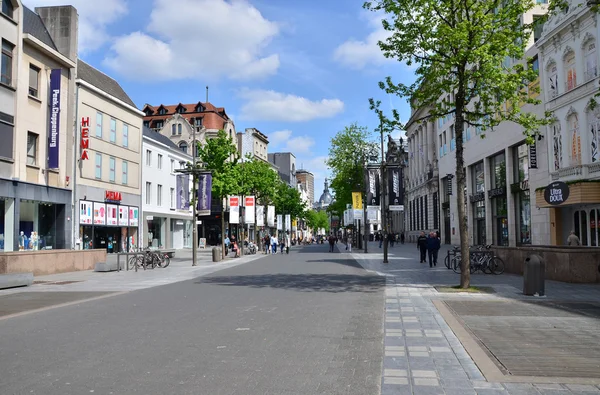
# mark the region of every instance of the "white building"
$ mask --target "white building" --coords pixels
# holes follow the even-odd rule
[[[191,176],[175,173],[176,170],[185,167],[185,164],[192,161],[192,157],[183,152],[180,148],[167,137],[144,126],[142,147],[144,160],[142,173],[143,187],[143,213],[142,220],[144,237],[142,246],[165,249],[192,248],[193,220],[190,203],[192,188]]]
[[[545,201],[543,189],[536,190],[536,204],[541,212],[547,213],[549,240],[553,245],[564,245],[570,231],[574,230],[584,246],[600,246],[599,222],[600,218],[600,106],[596,97],[599,88],[597,42],[600,32],[596,12],[589,9],[585,0],[568,0],[569,6],[566,11],[552,16],[544,26],[541,38],[537,43],[540,53],[543,98],[546,110],[553,113],[555,122],[547,128],[543,144],[550,154],[547,162],[540,162],[540,166],[549,169],[551,178],[547,183],[561,181],[568,184],[569,196],[563,203],[551,205]]]
[[[245,159],[249,155],[250,157],[259,159],[269,164],[268,157],[268,146],[269,142],[268,137],[255,128],[246,128],[244,132],[238,132],[236,137],[237,139],[237,147],[241,157]]]

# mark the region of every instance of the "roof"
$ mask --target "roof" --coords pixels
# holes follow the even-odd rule
[[[170,148],[180,152],[181,154],[188,155],[181,151],[179,147],[166,136],[152,130],[145,126],[143,126],[143,136],[149,138]]]
[[[54,42],[40,16],[32,10],[25,6],[23,6],[23,33],[30,34],[51,48],[57,51],[58,50]]]
[[[79,59],[78,58],[77,71],[77,78],[81,79],[101,90],[110,95],[135,108],[137,108],[135,104],[122,88],[117,81],[102,72]]]

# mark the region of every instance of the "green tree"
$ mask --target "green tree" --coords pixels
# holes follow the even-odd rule
[[[385,56],[415,66],[416,81],[412,84],[396,83],[389,77],[379,85],[386,93],[408,98],[414,107],[430,107],[429,118],[438,119],[450,114],[455,116],[457,201],[462,259],[461,287],[466,288],[470,286],[468,232],[463,191],[466,183],[463,138],[465,124],[490,131],[501,122],[509,120],[522,126],[527,139],[531,143],[548,117],[540,119],[535,114],[522,112],[520,106],[525,103],[539,104],[528,95],[528,82],[537,79],[537,72],[518,61],[523,58],[526,46],[532,35],[532,26],[521,23],[523,14],[535,7],[535,0],[461,0],[380,0],[364,2],[364,8],[385,14],[381,23],[390,36],[378,43]]]
[[[290,214],[292,218],[296,218],[305,219],[305,206],[297,189],[292,187],[280,180],[277,185],[275,195],[273,200],[275,207],[276,213],[281,215]]]
[[[313,234],[319,229],[325,229],[325,233],[329,233],[330,227],[329,219],[328,215],[326,211],[316,211],[311,209],[306,211],[305,220],[308,228],[313,230]]]
[[[269,164],[261,160],[255,158],[247,157],[244,161],[238,164],[240,171],[240,186],[239,195],[251,195],[255,196],[257,201],[263,204],[267,205],[272,203],[274,199],[279,181],[278,175]]]
[[[221,201],[227,196],[237,194],[240,189],[240,182],[241,178],[240,171],[238,164],[239,157],[232,138],[228,136],[225,131],[219,130],[216,137],[206,141],[204,145],[198,144],[198,155],[201,165],[212,172],[212,194]],[[221,238],[223,259],[225,256],[225,249],[224,245],[225,235],[224,207],[221,208]]]

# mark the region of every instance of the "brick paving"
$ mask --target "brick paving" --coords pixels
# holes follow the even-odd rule
[[[495,294],[441,294],[434,289],[435,285],[457,285],[459,276],[443,266],[443,253],[437,268],[430,269],[427,265],[419,264],[416,247],[412,244],[397,246],[390,250],[389,265],[381,264],[382,257],[376,243],[370,243],[371,253],[367,254],[355,250],[352,255],[362,266],[386,276],[385,352],[381,395],[402,394],[443,394],[450,395],[491,394],[514,395],[534,394],[543,395],[600,394],[599,380],[593,384],[567,384],[558,382],[538,383],[520,383],[498,380],[488,381],[433,303],[441,300],[460,311],[459,316],[465,319],[500,355],[503,349],[505,362],[515,348],[504,349],[511,341],[525,343],[526,339],[511,331],[517,328],[528,328],[532,335],[544,326],[559,326],[552,339],[553,345],[563,344],[568,347],[577,342],[579,352],[588,344],[589,350],[581,353],[589,361],[588,377],[595,376],[593,367],[596,362],[600,333],[600,323],[595,307],[600,300],[600,285],[568,284],[548,281],[546,285],[547,296],[543,298],[527,297],[521,294],[522,277],[507,274],[499,276],[476,274],[472,276],[472,285],[494,287]],[[554,373],[564,375],[568,366],[577,368],[576,374],[580,377],[585,369],[582,359],[574,362],[577,351],[573,350],[570,356],[563,355],[562,368]],[[530,367],[541,360],[524,362],[517,358],[508,360],[509,369],[518,370]],[[571,325],[574,342],[569,343],[567,325]],[[482,334],[495,328],[487,337]],[[546,360],[552,356],[546,356],[545,367],[551,366]],[[519,375],[526,373],[540,373],[519,371]],[[531,304],[532,300],[542,304]]]

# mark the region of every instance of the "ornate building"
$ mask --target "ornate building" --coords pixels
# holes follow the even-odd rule
[[[314,202],[313,207],[316,211],[327,210],[328,206],[332,203],[333,199],[330,193],[329,188],[327,177],[324,182],[324,189],[318,201]]]

